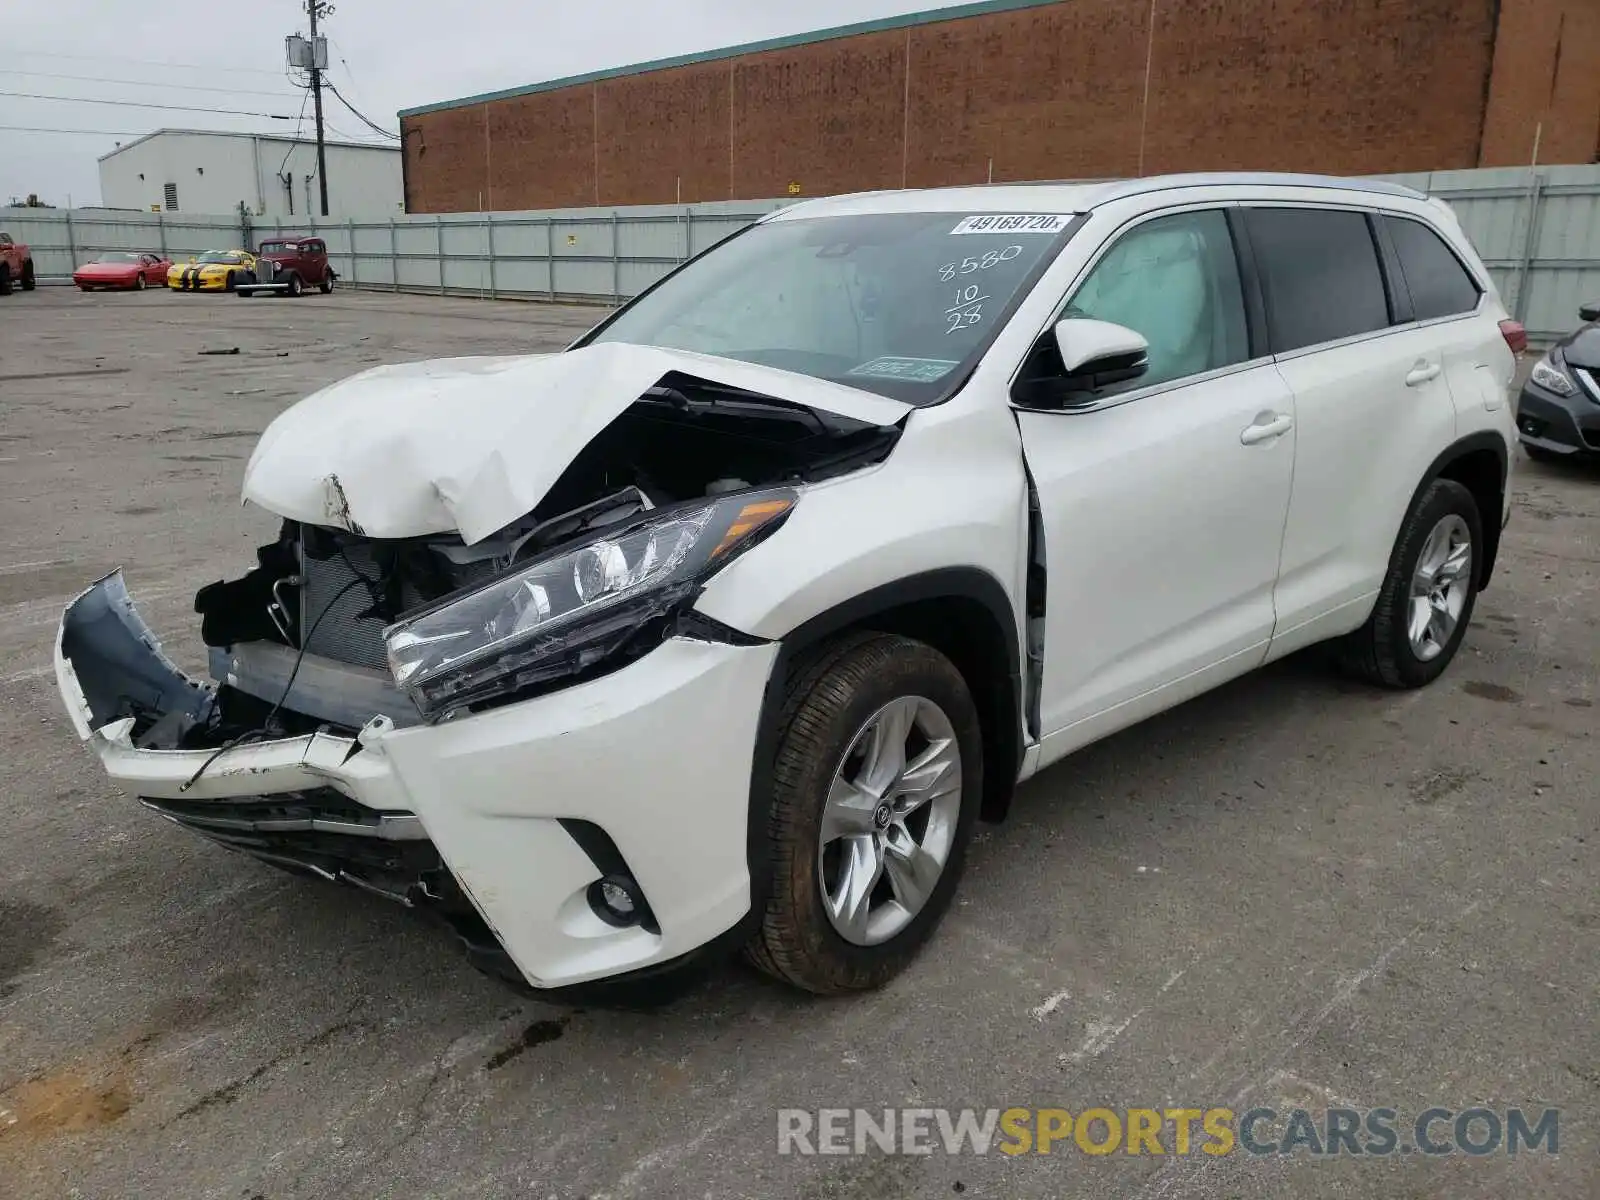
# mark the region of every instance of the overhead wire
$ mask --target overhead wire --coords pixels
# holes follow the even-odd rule
[[[95,104],[122,107],[133,107],[173,111],[206,112],[228,115],[248,116],[287,121],[294,119],[288,115],[250,110],[236,110],[198,106],[174,105],[136,101],[53,95],[27,92],[0,91],[0,96],[52,101]]]
[[[38,51],[23,48],[12,51],[18,61],[45,58],[63,59],[79,61],[104,62],[107,56]],[[193,64],[156,60],[135,59],[118,54],[116,58],[118,62],[130,65],[144,65],[171,69],[215,71],[216,65]],[[256,74],[276,76],[278,72],[274,70],[228,66],[230,74]]]
[[[125,79],[12,69],[0,69],[0,75],[22,76],[108,84],[191,91],[212,92],[239,95],[252,95],[284,98],[282,91],[274,91],[177,83],[173,82]]]
[[[389,131],[371,120],[358,110],[342,95],[331,81],[325,80],[324,84],[343,105],[354,115],[372,130],[385,137],[398,142],[401,138],[400,134]]]

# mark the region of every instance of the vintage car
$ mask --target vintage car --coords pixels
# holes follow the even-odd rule
[[[160,285],[167,280],[173,265],[169,259],[151,252],[113,251],[101,254],[75,269],[72,282],[83,291],[98,289],[133,289],[142,290],[150,284]]]
[[[261,242],[257,257],[256,282],[239,284],[235,293],[242,299],[261,293],[275,293],[295,297],[314,285],[325,295],[332,291],[336,275],[328,261],[326,245],[322,238],[314,236],[274,238]]]
[[[167,273],[167,285],[170,289],[185,291],[233,291],[237,284],[255,282],[256,257],[247,250],[213,250],[203,252],[182,263],[174,263]]]

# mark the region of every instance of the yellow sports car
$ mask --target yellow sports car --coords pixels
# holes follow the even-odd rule
[[[192,257],[186,262],[174,263],[167,274],[167,285],[170,289],[186,291],[232,291],[237,283],[255,283],[256,257],[247,251],[239,250],[207,251]]]

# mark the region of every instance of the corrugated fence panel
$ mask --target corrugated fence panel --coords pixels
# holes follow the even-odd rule
[[[315,233],[324,238],[343,285],[458,294],[593,301],[607,304],[636,295],[683,261],[745,228],[756,219],[794,201],[777,199],[603,209],[570,209],[494,214],[466,213],[322,222],[312,217],[254,220],[242,227],[239,215],[199,216],[99,210],[0,210],[0,227],[33,247],[37,274],[45,282],[65,281],[76,263],[101,250],[150,248],[181,259],[205,249],[257,246],[264,237]],[[1420,172],[1384,178],[1435,194],[1450,204],[1489,268],[1505,302],[1538,341],[1551,341],[1575,326],[1579,302],[1600,299],[1600,166]]]

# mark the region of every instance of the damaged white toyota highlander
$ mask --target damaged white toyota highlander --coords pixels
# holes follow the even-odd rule
[[[819,994],[872,988],[904,968],[948,908],[976,820],[1002,818],[1016,783],[1077,748],[1302,647],[1335,640],[1344,666],[1383,687],[1420,687],[1437,677],[1458,649],[1508,515],[1512,367],[1522,336],[1448,207],[1400,186],[1304,176],[1193,176],[1090,185],[1022,185],[818,199],[778,211],[682,266],[559,354],[438,360],[369,370],[303,399],[270,424],[246,466],[242,497],[282,522],[252,568],[195,596],[211,679],[189,679],[162,652],[114,573],[76,598],[60,622],[55,671],[70,717],[115,782],[171,821],[266,862],[392,897],[448,921],[481,965],[544,995],[626,995],[677,984],[738,948],[766,972]]]

